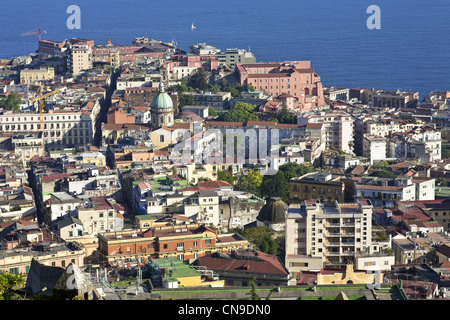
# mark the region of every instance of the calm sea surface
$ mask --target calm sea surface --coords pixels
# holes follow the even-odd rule
[[[286,0],[259,1],[255,0],[214,0],[164,1],[142,0],[121,1],[117,0],[44,0],[38,1],[16,0],[2,3],[0,14],[0,57],[5,58],[32,53],[37,49],[37,36],[20,36],[24,32],[36,31],[39,26],[47,31],[42,39],[61,40],[77,37],[93,39],[98,44],[105,44],[108,37],[116,44],[128,44],[138,35],[164,41],[176,41],[181,49],[188,51],[190,44],[205,42],[222,49],[231,48],[248,48],[255,53],[258,62],[293,60],[311,60],[314,68],[321,77],[324,84],[352,88],[359,87],[387,89],[419,90],[421,97],[433,90],[450,90],[450,0]],[[69,15],[66,11],[69,5],[78,5],[81,10],[81,30],[70,30],[65,26]],[[373,3],[381,8],[381,30],[369,30],[365,25],[370,15],[365,12]],[[190,29],[193,22],[196,26],[195,30]]]

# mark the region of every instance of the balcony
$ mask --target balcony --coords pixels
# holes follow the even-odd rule
[[[339,251],[334,251],[336,252],[332,251],[327,251],[323,254],[326,256],[339,256],[341,255]]]
[[[344,232],[346,233],[342,233],[341,236],[344,237],[354,237],[355,235],[355,233],[353,232]]]
[[[325,242],[325,246],[328,247],[338,247],[340,246],[340,242]]]
[[[341,233],[337,232],[329,232],[324,234],[326,235],[324,236],[329,237],[340,237],[341,235]]]
[[[336,227],[340,227],[340,223],[326,223],[323,225],[327,228]]]
[[[345,223],[345,222],[340,226],[345,227],[355,227],[355,223]]]

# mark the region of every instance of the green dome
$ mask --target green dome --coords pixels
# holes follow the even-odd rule
[[[173,107],[173,102],[169,94],[167,94],[164,90],[164,86],[162,82],[160,84],[159,91],[153,98],[151,104],[151,108],[154,109],[172,109]]]

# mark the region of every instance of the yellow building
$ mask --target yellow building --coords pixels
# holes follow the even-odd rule
[[[118,50],[110,52],[110,65],[114,67],[120,67],[120,54]]]
[[[27,68],[23,70],[21,70],[20,75],[20,83],[23,84],[31,84],[36,82],[50,80],[54,78],[55,74],[54,69],[50,67],[46,68],[34,69],[29,69]]]
[[[93,164],[98,167],[102,167],[106,166],[106,158],[102,153],[98,152],[85,152],[87,153],[83,153],[79,163],[89,164]]]
[[[212,271],[206,272],[201,272],[188,265],[174,257],[166,257],[168,258],[154,259],[149,262],[151,272],[161,274],[163,281],[163,286],[167,288],[190,287],[209,286],[220,287],[224,287],[224,280],[219,280],[217,275],[214,276]]]
[[[355,272],[352,264],[347,264],[345,273],[338,272],[333,274],[317,274],[317,285],[343,284],[370,284],[379,283],[379,284],[383,283],[383,273],[373,274],[375,273]],[[374,278],[378,276],[378,279]]]
[[[312,172],[299,177],[292,178],[289,182],[290,186],[290,199],[294,202],[301,202],[305,200],[319,200],[325,203],[333,203],[337,201],[341,203],[345,201],[345,183],[342,181],[340,176],[336,176],[327,172]]]

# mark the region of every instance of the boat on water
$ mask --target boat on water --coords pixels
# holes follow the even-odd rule
[[[196,28],[196,26],[194,26],[194,23],[192,23],[191,28],[192,30]]]

